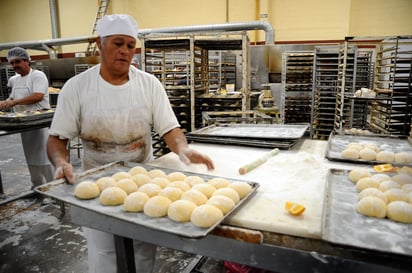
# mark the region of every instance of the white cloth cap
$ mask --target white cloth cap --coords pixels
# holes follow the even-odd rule
[[[106,15],[98,22],[96,30],[97,30],[98,36],[103,37],[113,35],[125,35],[130,36],[136,39],[138,34],[138,27],[136,22],[131,16],[124,14],[115,14],[111,15]]]

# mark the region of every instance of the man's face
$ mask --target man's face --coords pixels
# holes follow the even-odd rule
[[[23,76],[27,74],[28,73],[30,69],[29,62],[28,60],[24,60],[19,58],[16,58],[9,62],[12,66],[12,69],[17,73]]]
[[[120,73],[128,71],[135,52],[136,43],[136,39],[126,35],[112,35],[104,38],[103,43],[98,43],[101,53],[102,60],[102,64],[108,69],[114,72]]]

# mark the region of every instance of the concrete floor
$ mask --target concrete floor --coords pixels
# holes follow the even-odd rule
[[[29,175],[20,141],[20,134],[0,136],[0,168],[4,195],[0,196],[0,273],[27,273],[31,272],[52,273],[84,273],[88,272],[86,242],[80,227],[70,223],[70,206],[66,204],[63,215],[59,202],[51,202],[47,204],[42,203],[39,195],[33,194]],[[201,263],[196,262],[200,257],[193,254],[185,253],[159,246],[154,273],[171,273],[190,272],[189,268],[193,268],[193,272],[202,273],[222,273],[226,271],[222,261],[206,258],[202,259]],[[77,156],[77,151],[72,151],[71,156],[72,163],[76,168],[80,166],[80,160]]]

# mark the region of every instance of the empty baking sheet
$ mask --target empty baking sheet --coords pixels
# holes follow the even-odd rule
[[[74,196],[74,185],[67,184],[63,178],[59,180],[53,181],[35,188],[35,191],[72,205],[91,210],[99,213],[157,230],[168,232],[187,237],[196,238],[205,236],[234,211],[245,203],[256,191],[259,186],[258,183],[232,179],[226,179],[231,182],[240,181],[246,182],[252,186],[252,191],[246,196],[230,211],[219,221],[214,225],[208,228],[201,228],[196,226],[189,222],[181,223],[175,222],[167,217],[152,218],[141,212],[126,212],[122,205],[116,206],[104,206],[99,202],[98,198],[90,200],[80,200]],[[143,166],[146,170],[157,169],[163,170],[167,174],[175,171],[175,170],[151,166],[142,164],[125,162],[114,162],[103,166],[92,169],[77,175],[77,182],[88,180],[96,180],[101,177],[105,176],[109,176],[121,171],[126,171],[135,166]],[[213,176],[180,171],[188,176],[193,175],[201,177],[206,181],[217,176]]]
[[[322,235],[322,239],[333,243],[392,253],[403,254],[412,256],[412,224],[404,224],[393,221],[386,218],[382,219],[364,216],[356,212],[356,207],[358,200],[358,193],[356,189],[355,184],[348,179],[349,170],[330,169],[327,178],[325,196]]]

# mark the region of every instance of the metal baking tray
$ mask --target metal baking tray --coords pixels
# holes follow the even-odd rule
[[[24,128],[26,127],[37,126],[51,123],[54,113],[54,109],[49,109],[47,110],[28,111],[14,112],[0,112],[0,129],[6,130],[9,129]]]
[[[243,138],[247,138],[251,139],[255,138],[260,139],[298,139],[302,137],[309,126],[306,124],[297,124],[299,125],[291,124],[221,124],[215,124],[193,131],[187,135],[192,136],[198,136],[221,137]]]
[[[330,169],[327,178],[323,214],[322,239],[329,242],[338,244],[375,250],[412,256],[412,225],[395,222],[386,218],[380,219],[362,215],[356,212],[356,205],[358,201],[358,193],[353,182],[348,179],[349,170]]]
[[[335,161],[339,161],[352,163],[375,164],[390,163],[396,165],[396,163],[392,162],[385,162],[371,161],[360,159],[348,159],[341,156],[342,151],[346,148],[349,143],[372,143],[378,146],[382,150],[391,151],[395,153],[400,152],[412,152],[412,146],[409,142],[407,136],[381,135],[373,135],[361,136],[357,135],[337,134],[331,133],[329,137],[325,157],[330,160]],[[402,164],[412,166],[412,163],[408,164]]]
[[[254,182],[226,178],[231,182],[240,181],[248,183],[252,186],[252,191],[246,196],[230,211],[219,221],[214,225],[208,228],[201,228],[196,226],[189,222],[183,223],[178,223],[166,217],[156,218],[152,218],[141,212],[137,213],[133,212],[126,212],[122,205],[116,206],[104,206],[99,202],[98,198],[90,200],[80,200],[74,196],[74,185],[67,184],[64,179],[56,180],[40,186],[36,187],[34,191],[62,201],[69,204],[87,209],[105,215],[157,230],[168,232],[191,238],[197,238],[206,236],[212,230],[229,216],[234,211],[243,205],[253,196],[260,185]],[[77,182],[88,180],[96,180],[101,177],[106,176],[110,176],[119,171],[126,171],[135,166],[141,166],[148,170],[154,169],[158,169],[162,170],[166,173],[174,172],[175,170],[135,163],[120,161],[112,163],[77,174]],[[208,175],[181,171],[187,175],[195,175],[201,177],[206,181],[216,177]]]

